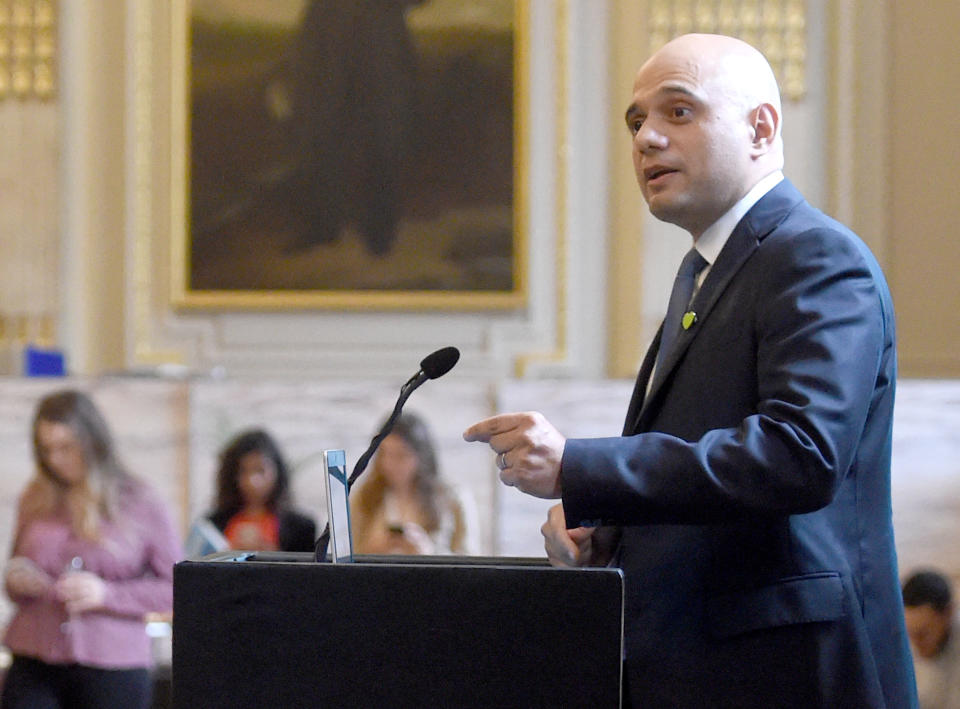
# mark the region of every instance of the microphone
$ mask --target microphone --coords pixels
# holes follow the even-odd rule
[[[428,380],[435,379],[445,374],[452,369],[459,359],[460,354],[458,348],[450,346],[443,348],[432,353],[423,359],[420,364],[420,370],[407,381],[401,389],[401,396],[404,400],[415,389]],[[404,389],[408,390],[404,398]]]
[[[371,442],[368,448],[358,460],[347,482],[347,495],[356,480],[365,469],[370,459],[382,441],[391,431],[406,401],[413,392],[427,380],[439,378],[451,370],[459,360],[460,352],[456,347],[448,346],[431,353],[420,362],[420,370],[409,379],[401,388],[397,402],[391,414]],[[320,562],[325,561],[330,535],[329,520],[315,545],[315,561]]]
[[[460,356],[460,352],[456,347],[448,346],[434,352],[423,359],[420,364],[422,374],[428,379],[436,379],[450,371],[458,361]]]
[[[458,349],[452,346],[443,348],[432,353],[423,359],[420,364],[420,370],[401,387],[400,395],[392,413],[373,440],[368,448],[358,461],[348,481],[348,486],[353,484],[362,472],[380,443],[392,429],[406,401],[414,390],[430,379],[435,379],[445,374],[452,369],[459,359],[460,354]]]

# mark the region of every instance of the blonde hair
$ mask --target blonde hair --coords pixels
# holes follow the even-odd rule
[[[33,445],[37,471],[22,495],[20,505],[19,528],[23,528],[28,522],[38,518],[64,512],[67,516],[73,531],[78,537],[92,541],[99,541],[101,537],[101,523],[117,519],[121,489],[133,480],[116,458],[109,429],[104,419],[90,398],[81,392],[73,390],[61,390],[45,397],[38,403],[33,422]],[[40,421],[67,425],[72,430],[81,446],[88,473],[82,481],[72,484],[62,480],[45,459],[38,435]]]
[[[413,450],[418,461],[414,485],[423,517],[421,521],[425,530],[429,532],[437,531],[440,523],[442,505],[448,499],[448,492],[439,475],[437,460],[431,433],[423,420],[413,413],[404,413],[397,420],[390,434],[397,436]],[[381,469],[381,459],[378,455],[374,462],[369,479],[357,489],[353,509],[357,510],[357,517],[362,520],[373,516],[378,508],[382,505],[389,485]]]

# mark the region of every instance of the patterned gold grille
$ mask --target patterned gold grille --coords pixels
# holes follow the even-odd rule
[[[675,36],[691,32],[714,33],[738,37],[760,50],[770,62],[777,76],[784,98],[796,101],[802,99],[806,90],[805,70],[807,54],[806,29],[806,0],[652,0],[649,6],[649,48],[651,53]]]
[[[52,98],[56,90],[57,0],[0,0],[0,100],[15,98],[20,100],[33,99],[44,101]]]

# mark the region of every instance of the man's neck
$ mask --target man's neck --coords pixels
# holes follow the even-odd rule
[[[717,230],[729,233],[749,210],[765,195],[784,179],[782,171],[776,170],[761,178],[732,206],[722,215],[709,226],[698,233],[690,232],[695,245],[704,234]]]

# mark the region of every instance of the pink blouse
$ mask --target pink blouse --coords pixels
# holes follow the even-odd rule
[[[149,639],[145,631],[144,615],[151,612],[166,613],[172,611],[172,586],[173,564],[182,558],[181,543],[165,507],[152,490],[142,483],[134,483],[121,493],[119,519],[102,526],[102,540],[96,543],[77,538],[63,517],[49,517],[30,522],[19,534],[14,556],[26,556],[54,579],[72,567],[92,572],[104,580],[106,588],[103,608],[70,617],[52,591],[40,598],[25,598],[6,591],[19,608],[6,631],[4,643],[14,654],[32,657],[48,663],[65,664],[73,663],[108,669],[148,667],[152,664]]]

